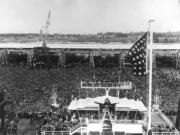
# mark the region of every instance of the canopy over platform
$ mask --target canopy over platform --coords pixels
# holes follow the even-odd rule
[[[116,97],[108,96],[102,96],[93,98],[78,99],[72,100],[68,108],[68,110],[99,110],[99,104],[97,103],[103,104],[107,98],[111,103],[112,104],[116,104],[115,110],[118,111],[131,111],[129,110],[136,111],[143,111],[143,112],[147,111],[147,110],[143,103],[141,102],[143,101],[137,101],[133,99],[121,98],[121,99]]]
[[[99,105],[95,103],[93,98],[88,98],[84,99],[80,99],[78,100],[76,99],[71,101],[70,106],[69,104],[68,110],[99,110]]]
[[[146,107],[144,105],[142,102],[142,101],[137,100],[137,101],[133,99],[122,98],[118,104],[116,104],[116,110],[119,111],[123,111],[121,110],[127,111],[125,110],[139,111],[143,111],[143,112],[147,111]]]

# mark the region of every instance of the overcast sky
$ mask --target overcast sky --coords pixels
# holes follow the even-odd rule
[[[48,10],[52,10],[51,19],[51,24],[49,28],[49,33],[84,33],[111,32],[124,32],[147,31],[147,23],[149,19],[155,19],[154,28],[153,26],[154,31],[160,32],[175,31],[180,31],[180,0],[0,0],[0,33],[39,33],[40,28],[45,24],[48,14]]]

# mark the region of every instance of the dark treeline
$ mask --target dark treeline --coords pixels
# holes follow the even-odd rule
[[[105,32],[107,33],[88,34],[52,34],[48,35],[48,41],[51,42],[104,42],[114,42],[131,43],[135,42],[144,32],[132,32],[128,33],[116,32]],[[0,42],[34,42],[40,40],[40,36],[39,34],[31,33],[29,34],[0,34]],[[180,32],[167,32],[165,33],[154,33],[154,43],[180,43]]]

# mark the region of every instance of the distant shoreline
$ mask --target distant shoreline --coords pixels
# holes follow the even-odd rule
[[[94,43],[92,42],[101,43],[112,43],[110,42],[119,43],[134,43],[141,35],[142,37],[143,32],[126,33],[108,32],[106,33],[88,34],[49,34],[47,39],[49,43],[56,43],[54,42],[67,43],[71,42],[74,43]],[[39,42],[41,39],[40,34],[30,33],[24,34],[18,33],[20,34],[10,33],[6,34],[0,34],[0,43],[14,42],[21,43]],[[156,43],[180,43],[180,32],[168,32],[164,33],[154,33],[153,42]]]

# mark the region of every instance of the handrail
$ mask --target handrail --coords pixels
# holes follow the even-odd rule
[[[42,131],[41,129],[41,134],[44,135],[49,134],[47,135],[51,134],[54,135],[54,133],[57,134],[61,133],[61,134],[62,135],[64,135],[62,133],[69,133],[71,134],[80,128],[82,128],[88,126],[84,123],[79,122],[79,123],[76,124],[76,125],[71,128],[69,129],[71,130],[65,131],[55,131],[54,129],[50,131],[44,130]]]
[[[79,128],[80,126],[81,128],[81,124],[79,123],[71,128],[71,132],[73,132]]]
[[[83,129],[86,129],[87,131],[87,127],[84,127],[80,126],[80,127],[75,130],[76,131],[70,132],[70,135],[72,135],[78,131],[79,129],[81,133]]]
[[[174,126],[172,122],[165,116],[166,115],[162,113],[161,110],[158,109],[158,113],[159,112],[161,116],[167,124],[171,127],[173,127]]]

